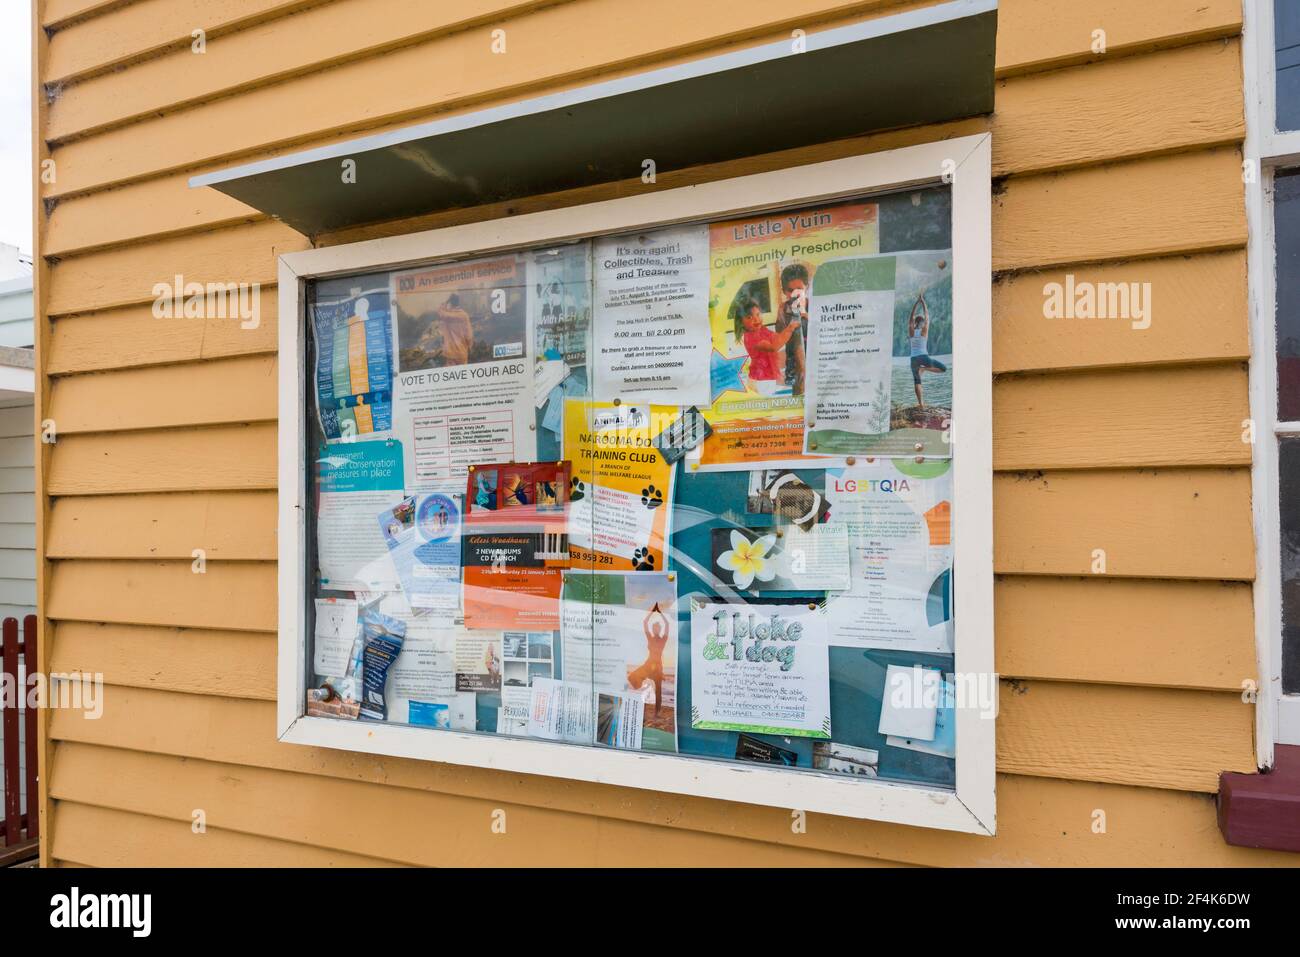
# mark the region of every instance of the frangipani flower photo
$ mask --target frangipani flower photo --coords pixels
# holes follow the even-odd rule
[[[775,541],[775,536],[769,535],[760,537],[751,543],[740,531],[732,530],[730,539],[732,548],[718,555],[717,563],[722,568],[733,571],[734,586],[739,589],[747,589],[755,579],[766,582],[774,578],[776,570],[768,554]]]

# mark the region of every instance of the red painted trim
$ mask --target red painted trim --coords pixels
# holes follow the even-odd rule
[[[1268,773],[1254,774],[1227,772],[1221,774],[1218,801],[1218,823],[1227,843],[1233,845],[1295,852],[1300,853],[1300,746],[1276,745],[1275,750],[1275,765]]]

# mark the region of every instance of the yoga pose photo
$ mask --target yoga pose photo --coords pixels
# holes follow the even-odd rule
[[[627,680],[630,687],[639,690],[647,679],[652,680],[655,688],[654,715],[658,715],[662,699],[662,687],[664,676],[663,655],[669,635],[668,621],[657,602],[643,620],[643,631],[646,638],[648,654],[644,662],[639,666],[629,671]]]
[[[923,393],[922,373],[926,371],[937,373],[948,371],[946,365],[928,355],[928,342],[930,318],[924,295],[920,293],[909,317],[907,325],[911,372],[917,401],[917,408],[924,409],[925,405]]]

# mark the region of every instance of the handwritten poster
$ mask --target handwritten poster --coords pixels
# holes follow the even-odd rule
[[[831,734],[828,648],[824,613],[808,604],[772,605],[733,604],[695,601],[691,616],[691,659],[692,728],[830,739]]]

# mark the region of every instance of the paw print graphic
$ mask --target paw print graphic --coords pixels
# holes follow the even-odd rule
[[[632,559],[633,568],[637,571],[655,571],[655,560],[653,555],[649,551],[648,547],[643,547],[635,550]]]
[[[582,500],[585,496],[585,483],[576,476],[571,479],[570,501],[577,501]]]
[[[652,510],[659,507],[663,504],[663,493],[652,484],[643,489],[641,495],[642,504],[647,508]]]

